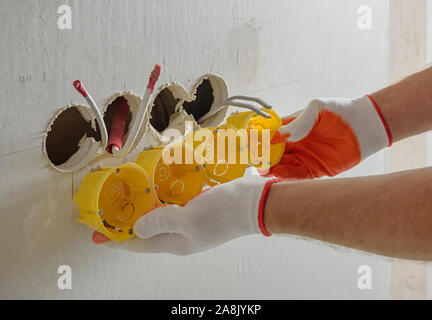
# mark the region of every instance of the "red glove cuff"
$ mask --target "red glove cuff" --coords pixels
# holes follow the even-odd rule
[[[381,111],[376,103],[370,95],[366,95],[371,101],[374,107],[382,122],[384,127],[389,141],[388,146],[389,148],[392,144],[392,136],[388,125],[386,121],[381,112]]]
[[[268,231],[265,226],[264,219],[264,215],[267,197],[271,186],[273,183],[277,183],[283,181],[282,179],[276,178],[271,180],[267,181],[263,189],[263,191],[260,199],[258,211],[258,224],[261,231],[263,235],[268,236],[272,235]]]

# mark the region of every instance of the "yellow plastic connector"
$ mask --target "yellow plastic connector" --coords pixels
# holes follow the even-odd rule
[[[78,204],[80,215],[78,221],[103,234],[112,240],[121,241],[128,239],[134,236],[133,229],[134,224],[138,218],[155,207],[160,204],[148,174],[143,168],[136,164],[132,163],[126,163],[120,166],[109,168],[102,168],[87,174],[74,198],[74,202]]]
[[[201,129],[197,131],[189,133],[184,140],[186,144],[193,146],[195,160],[199,163],[203,165],[206,178],[205,184],[212,186],[218,182],[223,183],[228,182],[243,176],[248,164],[247,135],[246,131],[242,132],[230,124],[225,124],[218,127]]]
[[[285,149],[285,143],[270,144],[271,140],[282,125],[282,121],[276,112],[272,109],[261,108],[261,110],[272,116],[269,118],[265,118],[253,112],[240,112],[232,115],[227,118],[227,124],[232,125],[238,129],[246,129],[248,132],[249,164],[254,166],[262,170],[266,170],[275,165],[280,161]],[[261,160],[266,153],[268,155],[269,161],[265,163]],[[262,129],[269,129],[268,136]],[[257,129],[255,133],[253,133],[253,129]]]
[[[149,173],[151,181],[160,200],[170,203],[181,205],[200,193],[204,185],[205,178],[202,166],[194,161],[193,156],[193,149],[187,144],[179,143],[172,146],[160,147],[154,147],[149,150],[144,151],[140,153],[136,162]]]

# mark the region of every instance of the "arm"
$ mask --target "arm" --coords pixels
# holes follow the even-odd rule
[[[432,261],[432,167],[384,175],[364,177],[271,183],[276,181],[257,178],[251,179],[238,179],[212,188],[188,202],[185,206],[168,205],[153,210],[136,221],[134,229],[137,236],[124,242],[107,241],[106,246],[138,252],[169,253],[185,255],[213,248],[235,238],[253,234],[292,234],[315,239],[377,254],[400,258]]]
[[[377,254],[407,259],[432,260],[432,167],[384,175],[343,179],[293,182],[286,182],[273,184],[268,195],[264,216],[266,228],[270,232],[292,234],[312,238]]]
[[[420,71],[405,78],[397,83],[376,92],[370,95],[379,107],[389,127],[394,142],[425,132],[432,129],[432,67],[428,67],[427,69]],[[300,110],[290,115],[282,118],[283,122],[289,122],[294,117],[298,117],[304,110]]]
[[[123,243],[108,242],[108,246],[139,252],[171,252],[177,254],[190,254],[211,248],[238,237],[258,233],[283,233],[299,235],[388,256],[432,261],[432,167],[387,175],[345,179],[277,183],[269,187],[265,180],[250,181],[239,179],[212,188],[188,202],[185,206],[164,206],[151,211],[137,221],[134,230],[137,236]],[[296,139],[287,141],[285,152],[279,167],[273,174],[291,179],[296,178],[312,178],[324,175],[334,175],[350,168],[369,155],[391,144],[393,134],[396,141],[432,128],[432,95],[428,91],[432,86],[432,69],[427,69],[372,95],[372,99],[366,96],[359,99],[314,99],[296,120],[282,127],[281,136],[289,134]],[[381,119],[372,101],[378,105],[385,120]],[[392,134],[385,130],[385,121]]]
[[[394,142],[398,141],[411,136],[425,132],[432,129],[432,66],[426,69],[410,76],[397,83],[372,94],[371,96],[379,107],[389,127]]]
[[[428,68],[406,78],[395,84],[370,95],[355,99],[313,99],[297,118],[288,117],[284,118],[284,124],[279,130],[279,134],[273,142],[286,141],[285,152],[279,163],[270,169],[270,175],[291,179],[317,178],[323,176],[334,176],[355,166],[370,155],[379,151],[397,141],[432,129],[432,68]]]

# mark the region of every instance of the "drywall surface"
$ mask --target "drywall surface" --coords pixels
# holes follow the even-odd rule
[[[275,236],[267,238],[258,235],[235,240],[213,250],[185,257],[162,254],[141,255],[110,250],[90,243],[91,230],[76,222],[79,212],[71,200],[87,170],[63,175],[49,167],[41,148],[44,131],[55,111],[71,103],[86,104],[72,87],[72,80],[81,79],[100,106],[114,93],[126,89],[142,94],[149,72],[156,62],[162,65],[161,83],[176,80],[188,88],[204,73],[218,73],[226,79],[230,94],[251,94],[267,100],[281,114],[290,114],[305,106],[312,97],[355,97],[382,87],[387,83],[388,47],[388,1],[331,0],[327,1],[191,0],[124,0],[62,1],[42,0],[2,0],[0,4],[0,17],[2,21],[0,60],[0,125],[2,136],[0,143],[0,258],[0,298],[141,298],[145,299],[178,298],[388,298],[390,278],[387,259],[309,241]],[[344,176],[385,173],[384,152],[369,158]],[[59,30],[57,8],[68,4],[72,10],[72,30]],[[72,269],[72,289],[59,290],[57,268],[66,264]],[[360,290],[357,284],[360,265],[368,265],[372,272],[372,290]],[[360,29],[358,8],[363,5],[370,6],[372,17],[372,29]],[[109,159],[103,164],[110,165],[136,159],[136,152],[123,159]]]

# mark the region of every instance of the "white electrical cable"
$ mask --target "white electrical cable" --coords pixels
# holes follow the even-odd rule
[[[156,64],[150,76],[150,78],[145,91],[144,96],[139,107],[135,116],[135,120],[130,127],[128,134],[128,138],[121,150],[116,149],[112,148],[112,153],[116,155],[123,154],[129,151],[130,148],[134,142],[142,126],[142,123],[144,119],[146,110],[147,110],[147,105],[156,83],[159,77],[161,70],[160,66]]]
[[[73,84],[76,90],[85,98],[87,102],[90,106],[93,112],[95,118],[99,126],[99,128],[101,135],[101,142],[104,149],[106,148],[108,141],[108,135],[106,127],[101,113],[99,109],[91,95],[89,94],[88,93],[86,89],[80,80],[75,80]]]
[[[247,103],[239,102],[233,100],[241,100],[257,102],[261,105],[266,109],[271,109],[272,107],[260,99],[255,97],[239,96],[232,96],[224,101],[218,106],[214,108],[214,111],[205,115],[198,120],[199,125],[200,124],[211,117],[225,107],[232,106],[249,109],[250,110],[265,118],[269,118],[272,117],[255,106]]]

